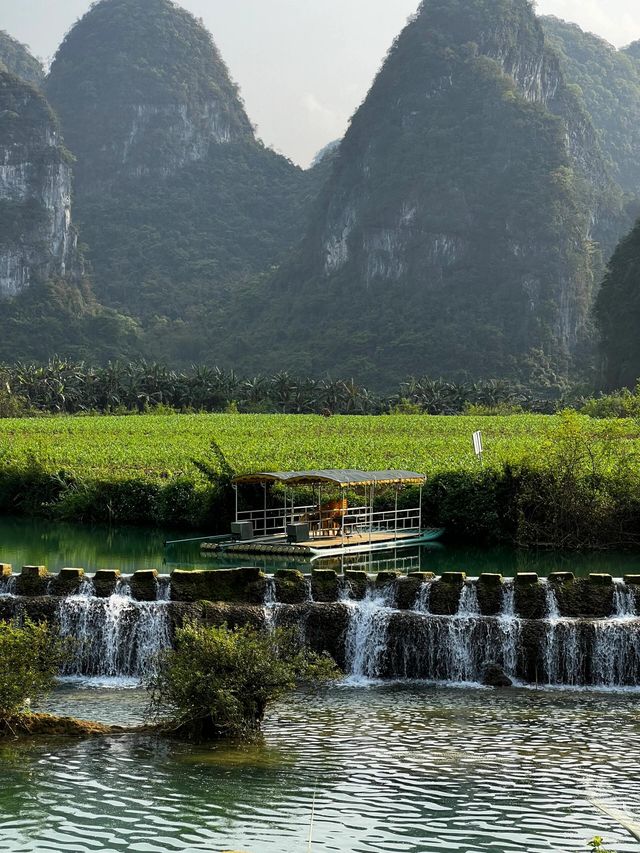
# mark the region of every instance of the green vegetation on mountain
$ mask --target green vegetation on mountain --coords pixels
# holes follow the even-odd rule
[[[9,35],[6,31],[0,29],[0,67],[23,79],[37,86],[41,86],[44,81],[44,70],[41,62],[31,55],[28,48]]]
[[[79,193],[102,183],[110,184],[121,174],[165,174],[190,161],[202,158],[212,143],[253,139],[252,128],[224,63],[209,33],[192,15],[168,0],[101,0],[70,31],[56,54],[46,85],[47,95],[60,116],[68,146],[77,158],[76,174]]]
[[[605,381],[608,387],[633,386],[640,377],[640,275],[640,219],[629,235],[622,239],[611,259],[598,297],[597,312],[602,338],[602,351],[605,361]]]
[[[208,31],[191,15],[168,0],[102,0],[71,30],[57,53],[47,84],[47,92],[60,115],[67,143],[77,159],[74,215],[90,262],[98,300],[143,321],[144,332],[141,344],[147,354],[183,365],[220,353],[219,342],[234,294],[257,276],[265,273],[302,237],[307,208],[319,188],[322,168],[306,173],[258,142],[227,70]]]
[[[640,147],[640,57],[633,48],[619,50],[598,36],[584,31],[576,24],[566,22],[555,17],[542,17],[541,22],[550,43],[558,53],[567,82],[573,84],[575,92],[584,103],[599,134],[603,149],[610,159],[614,176],[624,190],[636,196],[640,195],[640,159],[637,154]]]
[[[101,301],[144,320],[148,331],[146,352],[180,365],[210,357],[214,332],[214,345],[219,340],[220,328],[235,287],[268,269],[301,238],[307,207],[314,191],[313,178],[280,156],[254,142],[235,142],[211,148],[204,160],[184,165],[178,172],[161,180],[151,176],[123,179],[107,193],[77,194],[74,214],[91,264],[96,292]]]
[[[547,49],[543,32],[527,0],[503,0],[499,2],[427,0],[395,43],[366,100],[353,119],[303,245],[294,260],[286,264],[271,286],[251,295],[259,322],[235,328],[236,356],[249,351],[250,370],[259,363],[315,373],[335,368],[381,386],[414,372],[451,376],[515,376],[525,379],[543,372],[556,382],[587,362],[592,340],[590,313],[601,259],[593,236],[610,231],[619,204],[586,112],[563,79],[556,56]]]

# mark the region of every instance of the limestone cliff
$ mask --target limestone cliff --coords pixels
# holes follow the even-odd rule
[[[56,119],[43,96],[30,85],[9,72],[0,70],[0,297],[13,297],[35,281],[66,276],[74,254],[76,239],[71,223],[70,203],[71,195],[71,158],[62,143]]]
[[[79,189],[102,182],[111,182],[121,176],[170,175],[186,164],[204,159],[211,147],[253,138],[253,131],[225,65],[208,31],[191,15],[168,0],[100,0],[70,31],[55,57],[46,86],[48,97],[61,118],[67,144],[78,160],[77,175]]]
[[[257,141],[240,98],[210,33],[192,15],[169,0],[101,0],[74,26],[59,49],[45,88],[60,116],[66,143],[76,158],[74,216],[89,250],[97,298],[104,304],[139,318],[149,331],[149,355],[185,364],[212,358],[211,339],[218,329],[231,292],[242,288],[248,280],[268,270],[303,236],[308,199],[319,185],[320,168],[307,173]]]
[[[351,371],[380,384],[412,373],[527,376],[542,371],[555,381],[568,374],[587,346],[600,240],[611,242],[619,205],[588,114],[566,82],[528,0],[426,0],[393,47],[364,104],[354,116],[298,260],[282,270],[264,307],[275,335],[262,335],[263,349],[271,351],[273,362],[314,370],[333,369],[339,351],[342,372]]]
[[[44,81],[44,70],[42,64],[29,51],[27,47],[16,40],[5,31],[0,30],[0,66],[24,80],[40,87]]]

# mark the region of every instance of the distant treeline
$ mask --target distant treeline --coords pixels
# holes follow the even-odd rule
[[[181,412],[218,412],[308,414],[382,414],[391,413],[453,415],[465,413],[482,414],[516,414],[521,411],[552,414],[565,408],[573,408],[600,417],[636,416],[640,412],[639,397],[627,390],[603,399],[588,399],[576,392],[549,394],[548,398],[506,380],[492,380],[470,383],[458,383],[426,377],[408,379],[390,396],[378,395],[352,379],[299,377],[283,372],[270,376],[243,377],[220,368],[194,365],[189,371],[175,371],[162,364],[142,361],[132,363],[112,362],[103,367],[54,358],[45,364],[27,363],[0,366],[0,418],[46,414],[110,413],[115,414],[169,410]]]

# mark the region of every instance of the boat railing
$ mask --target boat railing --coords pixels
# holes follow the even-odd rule
[[[288,524],[294,523],[311,516],[317,510],[316,506],[309,506],[287,507],[281,506],[279,507],[237,512],[237,518],[238,522],[249,521],[253,524],[254,536],[264,536],[284,534]]]
[[[420,528],[421,520],[421,513],[419,507],[377,511],[372,511],[367,507],[355,507],[349,509],[344,518],[344,528],[347,533],[382,532],[416,530]]]
[[[308,522],[310,526],[310,536],[314,538],[326,535],[340,536],[361,535],[378,532],[400,532],[420,529],[420,507],[373,511],[366,506],[326,510],[319,511],[317,506],[305,505],[238,511],[237,521],[250,521],[253,527],[254,535],[258,537],[285,534],[288,524],[300,522]]]

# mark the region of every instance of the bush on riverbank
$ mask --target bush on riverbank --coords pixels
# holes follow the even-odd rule
[[[183,739],[198,741],[208,741],[224,738],[250,738],[258,732],[268,704],[302,684],[320,685],[339,677],[339,672],[330,657],[317,655],[302,646],[293,632],[283,629],[266,632],[247,627],[231,630],[226,627],[208,627],[192,624],[177,630],[175,649],[166,651],[160,659],[157,674],[150,682],[152,714],[160,720],[168,710],[172,716],[171,722],[163,726],[165,731]]]
[[[46,623],[36,624],[28,620],[21,625],[11,622],[0,622],[0,734],[29,729],[30,709],[53,688],[54,682],[68,653],[68,647]]]

